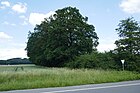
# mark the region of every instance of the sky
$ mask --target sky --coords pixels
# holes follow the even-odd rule
[[[35,30],[33,30],[36,24],[40,24],[43,20],[53,14],[54,14],[57,9],[61,9],[68,6],[75,7],[78,9],[83,16],[87,16],[89,21],[87,22],[95,26],[95,30],[99,38],[99,43],[100,43],[97,48],[100,52],[108,51],[113,49],[116,47],[114,43],[115,41],[119,39],[117,32],[114,30],[118,27],[117,25],[119,24],[120,20],[123,20],[129,17],[134,17],[135,20],[140,21],[140,0],[0,0],[0,60],[2,60],[19,57],[20,58],[26,58],[27,56],[25,49],[26,48],[26,44],[28,40],[28,33],[29,31],[33,32]]]

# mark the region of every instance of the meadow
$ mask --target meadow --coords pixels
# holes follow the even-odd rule
[[[21,65],[25,68],[24,69],[23,71],[21,68],[16,69],[18,70],[16,72],[15,70],[17,66],[16,65],[14,66],[0,66],[0,91],[14,90],[27,89],[41,88],[56,87],[71,86],[75,85],[92,84],[102,83],[109,82],[115,82],[131,80],[136,80],[140,79],[140,74],[135,72],[123,71],[104,70],[86,69],[77,69],[59,68],[51,68],[43,67],[32,65]]]

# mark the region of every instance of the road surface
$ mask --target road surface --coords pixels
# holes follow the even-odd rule
[[[135,80],[137,81],[128,81],[124,82],[112,83],[96,84],[87,85],[75,86],[66,87],[52,88],[46,88],[36,89],[22,90],[18,90],[10,91],[0,92],[1,93],[140,93],[140,80]]]

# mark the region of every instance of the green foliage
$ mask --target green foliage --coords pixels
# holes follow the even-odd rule
[[[118,52],[124,53],[124,55],[129,54],[140,54],[140,27],[137,21],[136,21],[132,18],[128,18],[125,20],[120,21],[119,25],[118,25],[119,27],[115,30],[118,32],[119,36],[121,39],[118,40],[114,43],[116,44],[118,48],[117,47]]]
[[[114,50],[114,51],[117,55],[119,60],[124,59],[125,59],[125,66],[126,70],[137,71],[139,71],[140,73],[140,59],[139,61],[140,55],[140,27],[137,21],[132,17],[133,18],[128,18],[124,20],[120,21],[120,22],[117,29],[115,30],[118,32],[120,39],[115,42],[116,46],[117,44],[117,49]]]
[[[102,53],[96,53],[98,52],[94,53],[82,55],[78,57],[73,61],[68,63],[67,66],[71,68],[87,68],[102,69],[119,69],[119,66],[112,56],[112,54],[108,52]]]
[[[50,18],[44,20],[41,24],[36,26],[33,33],[30,32],[29,35],[26,50],[27,50],[27,54],[30,60],[36,64],[38,65],[42,65],[52,67],[56,67],[63,66],[64,63],[80,55],[85,54],[91,53],[94,49],[95,51],[98,44],[98,38],[93,25],[90,25],[87,23],[88,19],[87,17],[84,17],[80,14],[78,9],[70,7],[67,7],[62,9],[57,10],[55,14],[51,16],[50,17]]]

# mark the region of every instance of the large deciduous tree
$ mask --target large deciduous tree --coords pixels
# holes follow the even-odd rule
[[[95,51],[98,44],[98,38],[93,25],[90,25],[87,23],[88,19],[87,17],[83,17],[80,13],[78,9],[70,7],[65,7],[67,8],[60,9],[56,11],[55,10],[55,14],[44,20],[40,25],[36,25],[34,32],[30,32],[29,35],[26,50],[27,50],[27,54],[30,60],[36,64],[39,65],[49,66],[51,67],[62,66],[67,62],[77,56],[84,54],[91,53],[94,49]]]
[[[125,65],[127,65],[127,69],[133,70],[139,68],[140,64],[140,28],[139,24],[136,20],[135,21],[133,17],[129,18],[128,18],[124,20],[121,20],[119,24],[117,29],[115,30],[118,32],[120,39],[115,42],[116,46],[117,44],[117,49],[116,49],[119,55],[120,60],[121,59],[125,59],[127,64]]]

